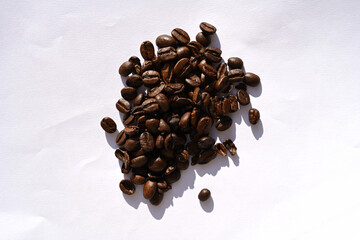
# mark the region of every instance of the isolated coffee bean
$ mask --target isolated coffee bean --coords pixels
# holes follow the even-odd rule
[[[125,142],[124,147],[126,150],[127,151],[131,152],[136,150],[139,149],[140,146],[139,141],[132,139],[127,139]]]
[[[215,126],[218,131],[224,131],[231,127],[232,123],[232,119],[231,118],[227,116],[224,116],[220,118],[216,121]]]
[[[249,119],[250,123],[256,125],[260,118],[260,113],[257,109],[253,108],[249,110]]]
[[[250,102],[250,98],[249,94],[245,91],[241,89],[239,89],[237,93],[237,100],[239,101],[240,105],[244,105],[244,106],[249,104]]]
[[[235,155],[237,150],[236,146],[235,145],[232,140],[228,138],[229,139],[226,139],[223,143],[224,145],[230,153],[231,155]]]
[[[161,61],[166,62],[173,60],[177,58],[177,54],[175,48],[171,47],[168,47],[160,48],[157,53],[158,53],[158,56]]]
[[[171,173],[172,174],[166,175],[164,177],[165,179],[168,184],[170,184],[174,183],[180,179],[181,175],[180,171],[177,169],[175,170]]]
[[[143,132],[140,136],[139,141],[140,139],[140,145],[142,149],[146,152],[150,152],[154,149],[155,145],[154,139],[152,135],[148,132]]]
[[[200,153],[198,157],[197,162],[199,164],[205,164],[216,158],[217,152],[213,149],[211,149],[213,148],[206,150]]]
[[[145,155],[141,155],[141,156],[136,157],[130,160],[131,164],[130,162],[131,167],[137,168],[146,165],[146,164],[148,160],[146,156]]]
[[[119,69],[119,74],[124,77],[128,76],[133,70],[134,66],[135,65],[131,62],[129,61],[125,61],[127,62],[122,63]]]
[[[260,80],[259,76],[253,73],[247,72],[245,75],[244,83],[250,86],[254,87],[258,85],[259,85],[260,81]]]
[[[233,69],[242,69],[243,65],[243,63],[242,59],[241,59],[238,57],[232,57],[228,59],[228,66]]]
[[[124,179],[120,182],[119,186],[121,190],[124,194],[131,195],[133,195],[135,192],[135,187],[133,183],[129,180],[128,179]]]
[[[158,36],[156,39],[156,45],[160,48],[171,46],[174,46],[176,42],[175,38],[174,38],[171,36],[165,34]]]
[[[202,22],[201,24],[200,22],[200,28],[204,34],[211,35],[209,34],[214,34],[216,31],[217,30],[216,27],[206,22]]]
[[[227,152],[225,147],[222,143],[218,143],[215,145],[215,149],[217,153],[223,156],[226,156],[227,154]]]
[[[189,58],[191,56],[191,52],[189,48],[185,46],[181,46],[177,48],[176,47],[176,51],[178,59],[187,58]]]
[[[155,56],[154,48],[153,44],[149,41],[145,41],[141,44],[140,48],[140,52],[142,56],[145,60],[152,60]]]
[[[207,47],[210,43],[210,38],[209,36],[204,34],[203,32],[199,32],[196,36],[196,41],[203,45],[205,47]]]
[[[233,69],[228,72],[229,81],[234,84],[235,83],[242,82],[245,78],[244,72],[240,69]]]
[[[189,74],[192,69],[192,66],[191,66],[188,58],[182,58],[175,64],[174,69],[174,74],[175,74],[180,78],[182,78]]]
[[[209,62],[217,63],[221,61],[222,60],[221,56],[222,52],[220,49],[215,47],[210,46],[205,49],[204,54],[207,60],[211,61]]]
[[[212,147],[215,143],[215,141],[212,137],[208,136],[204,137],[203,137],[198,140],[198,147],[201,149],[208,149]]]
[[[148,164],[148,169],[149,167],[150,171],[155,172],[160,172],[165,169],[167,165],[166,161],[163,158],[159,157],[155,158],[157,159],[151,159]]]
[[[157,185],[155,181],[153,181],[149,180],[145,183],[143,191],[143,195],[145,199],[151,199],[154,195],[157,189]]]
[[[189,43],[190,39],[189,34],[188,36],[187,32],[182,29],[178,28],[174,28],[176,29],[172,30],[171,34],[180,44],[185,45],[188,43]]]
[[[141,76],[137,74],[132,74],[134,75],[129,76],[126,81],[126,84],[130,87],[139,88],[143,83],[142,78]]]
[[[211,195],[211,194],[210,190],[209,190],[205,188],[201,190],[198,195],[198,199],[201,201],[205,201],[209,199]]]
[[[131,180],[131,182],[137,185],[141,185],[145,183],[146,182],[146,178],[144,176],[140,175],[134,175],[130,178]]]
[[[160,75],[157,71],[151,70],[147,70],[149,71],[145,71],[142,76],[144,85],[147,87],[152,87],[156,85],[160,80]]]
[[[104,130],[105,132],[110,133],[114,133],[116,131],[117,127],[116,122],[115,124],[114,120],[109,117],[104,117],[106,118],[103,118],[101,122],[101,126]]]

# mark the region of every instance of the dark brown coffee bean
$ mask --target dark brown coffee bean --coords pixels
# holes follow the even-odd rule
[[[145,183],[143,191],[143,195],[145,199],[151,199],[154,195],[157,190],[157,185],[155,181],[153,181],[149,180]]]
[[[148,132],[143,132],[140,136],[140,144],[142,149],[146,152],[150,152],[154,149],[155,145],[154,139],[152,135]]]
[[[179,114],[177,114],[173,113],[169,118],[168,120],[167,118],[167,122],[170,126],[172,130],[176,130],[177,129],[179,124],[180,118]]]
[[[180,119],[179,124],[180,129],[184,132],[188,132],[190,129],[190,120],[191,112],[188,112],[184,113]]]
[[[146,119],[147,121],[147,116],[145,115],[141,115],[137,116],[137,124],[142,130],[146,128],[145,125]]]
[[[217,63],[221,61],[222,60],[221,56],[222,52],[220,49],[215,47],[210,46],[205,49],[204,54],[207,60],[211,61],[209,62]]]
[[[155,62],[152,60],[146,60],[141,67],[141,73],[143,73],[149,70],[155,70],[156,66]]]
[[[216,79],[217,73],[217,72],[212,66],[208,64],[203,60],[204,61],[201,61],[198,65],[198,67],[202,73],[206,74],[204,75],[212,79]]]
[[[152,87],[157,85],[160,80],[160,75],[157,71],[151,70],[147,70],[149,71],[145,71],[142,76],[144,85],[147,87]]]
[[[204,52],[204,46],[199,43],[200,42],[195,41],[191,41],[187,46],[190,50],[193,56],[198,59],[203,56]]]
[[[202,22],[201,24],[200,22],[200,28],[202,31],[203,32],[208,35],[213,34],[215,33],[217,29],[216,28],[216,27],[206,22]]]
[[[170,83],[165,86],[164,91],[167,95],[168,93],[169,95],[182,93],[185,89],[185,85],[181,83]]]
[[[243,63],[242,59],[241,59],[238,57],[232,57],[228,59],[228,66],[233,69],[242,69],[243,65]]]
[[[213,123],[213,121],[211,117],[206,116],[206,117],[201,118],[199,121],[196,129],[197,133],[202,134],[207,134],[209,133]]]
[[[175,108],[183,108],[188,106],[192,106],[193,105],[193,101],[191,99],[184,97],[180,97],[177,95],[175,95],[170,98],[170,106],[171,106]]]
[[[143,107],[141,104],[140,106],[136,106],[132,109],[131,114],[133,114],[135,117],[140,118],[138,117],[145,114],[145,112],[143,109]],[[138,123],[139,125],[139,122]]]
[[[176,168],[176,169],[181,170],[186,170],[189,166],[189,160],[187,160],[183,162],[182,162],[177,159],[175,162]]]
[[[167,183],[170,184],[174,183],[180,179],[181,175],[180,171],[178,169],[174,170],[171,174],[167,175],[164,176],[166,177],[164,177]]]
[[[134,65],[141,65],[141,63],[140,59],[136,56],[131,56],[128,61],[132,62]]]
[[[124,99],[119,99],[116,104],[116,108],[119,109],[117,110],[123,113],[127,113],[131,111],[131,104],[127,101]]]
[[[165,94],[159,93],[159,94],[155,96],[155,98],[159,106],[160,112],[167,112],[169,109],[169,101]]]
[[[237,89],[241,89],[246,91],[247,89],[247,85],[245,83],[241,82],[234,87]]]
[[[260,81],[260,80],[259,76],[253,73],[247,72],[245,75],[244,83],[250,86],[254,87],[258,85],[259,85]]]
[[[117,145],[120,146],[124,144],[127,138],[126,134],[125,133],[123,129],[122,131],[119,131],[121,132],[117,135],[116,140]]]
[[[175,64],[174,69],[174,74],[175,74],[180,78],[182,78],[189,74],[192,69],[192,66],[191,66],[188,58],[182,58]]]
[[[165,138],[164,142],[164,146],[166,150],[175,150],[180,148],[183,147],[184,143],[185,143],[178,135],[174,133],[169,133]]]
[[[227,67],[226,63],[222,62],[219,66],[217,70],[217,79],[221,79],[220,78],[227,75]]]
[[[228,97],[228,99],[230,103],[230,112],[236,112],[238,109],[238,103],[237,99],[234,95],[230,94]]]
[[[206,164],[212,160],[216,158],[217,152],[213,149],[211,149],[213,148],[206,150],[200,153],[199,158],[198,156],[197,163],[200,164]]]
[[[171,34],[177,41],[183,45],[187,45],[185,44],[189,43],[190,39],[189,34],[188,36],[187,32],[182,29],[178,28],[174,28],[176,29],[172,30]]]
[[[126,81],[126,84],[130,87],[139,88],[143,83],[142,78],[141,76],[137,74],[132,74],[134,75],[129,76]]]
[[[171,36],[164,34],[159,36],[156,39],[156,45],[160,48],[171,46],[174,46],[176,44],[176,40]]]
[[[121,167],[121,171],[123,174],[127,174],[130,173],[131,169],[130,165],[126,165],[128,166],[126,167],[125,163],[122,163]]]
[[[128,113],[124,116],[123,120],[123,124],[126,125],[128,125],[132,123],[134,121],[135,117],[134,115]]]
[[[167,164],[165,160],[164,160],[160,157],[158,157],[158,158],[150,160],[148,164],[148,168],[153,172],[160,172],[166,168]]]
[[[125,62],[120,66],[119,70],[119,74],[124,77],[128,76],[133,70],[134,66],[133,62],[127,61]]]
[[[129,169],[130,167],[130,158],[128,153],[127,152],[120,149],[117,149],[115,152],[115,156],[121,161],[124,163],[124,167],[125,169]]]
[[[207,109],[211,99],[210,94],[207,92],[202,92],[201,96],[202,100],[202,105],[203,109]]]
[[[227,154],[227,152],[225,147],[222,143],[218,143],[215,145],[215,149],[217,153],[223,156],[226,156]]]
[[[226,139],[223,143],[224,145],[230,153],[231,155],[235,155],[237,150],[236,146],[235,145],[231,139]]]
[[[148,178],[149,179],[155,181],[157,181],[162,178],[162,177],[161,173],[158,173],[150,172],[147,174]]]
[[[239,101],[240,105],[248,105],[250,102],[250,98],[249,94],[245,91],[241,89],[239,89],[237,93],[237,100]]]
[[[149,41],[145,41],[141,44],[140,48],[140,52],[142,56],[145,60],[152,60],[155,56],[154,48],[153,44]]]
[[[245,79],[244,72],[240,69],[233,69],[228,72],[229,81],[234,84],[235,83],[241,82]]]
[[[190,58],[191,54],[191,52],[189,48],[185,46],[181,46],[177,48],[176,49],[178,59],[186,58]]]
[[[141,185],[145,183],[146,182],[146,178],[144,176],[140,175],[133,175],[131,178],[132,183],[136,184],[137,185]]]
[[[225,115],[229,113],[230,111],[230,102],[228,98],[224,98],[220,103],[218,106],[218,111],[220,114],[221,115]]]
[[[209,36],[204,34],[203,32],[199,32],[196,36],[196,41],[203,45],[205,47],[207,47],[210,43],[210,38]]]
[[[158,189],[163,189],[167,188],[168,185],[166,181],[165,180],[157,182],[157,185]]]
[[[145,151],[141,148],[138,150],[137,150],[131,154],[133,158],[134,157],[137,157],[145,154]]]
[[[149,119],[145,121],[145,126],[146,128],[151,134],[156,135],[160,132],[158,130],[159,126],[159,122],[161,122],[157,119],[153,118],[151,119]]]
[[[132,159],[131,160],[131,167],[137,168],[146,165],[147,161],[148,161],[146,156],[145,155],[141,155],[141,156],[136,157]]]
[[[165,86],[166,85],[162,82],[161,81],[160,85],[157,86],[152,88],[148,94],[148,97],[155,97],[162,92]]]
[[[137,134],[138,132],[139,134],[139,127],[137,126],[130,126],[126,127],[123,131],[124,131],[126,135],[131,136],[133,136]]]
[[[134,106],[138,106],[142,104],[144,100],[145,95],[143,94],[145,93],[139,93],[135,98],[133,104],[134,102]]]
[[[249,119],[250,123],[256,125],[260,118],[260,113],[257,109],[253,108],[249,110]]]
[[[217,92],[225,92],[225,90],[229,87],[230,83],[228,77],[226,76],[222,76],[221,78],[216,81],[215,88]]]
[[[135,186],[131,181],[127,179],[124,179],[120,182],[119,186],[121,190],[124,194],[131,195],[133,195],[135,192]]]
[[[195,74],[190,74],[185,80],[186,83],[192,87],[199,87],[201,83],[200,78]]]
[[[136,88],[130,87],[125,87],[121,90],[121,94],[124,99],[129,101],[134,99],[136,97],[137,93],[137,92]]]
[[[205,86],[204,90],[208,92],[209,94],[214,95],[216,94],[216,88],[215,90],[216,81],[210,83],[206,86]]]
[[[158,135],[157,139],[156,137],[155,147],[158,149],[162,149],[164,146],[164,137],[162,135]]]
[[[231,118],[227,116],[224,116],[222,117],[216,121],[215,126],[218,131],[224,131],[231,127],[232,123],[232,119]]]
[[[101,126],[105,132],[110,133],[114,133],[116,131],[117,127],[116,122],[115,124],[114,120],[109,117],[106,117],[101,120]]]
[[[170,46],[171,47],[168,47],[160,48],[157,53],[160,60],[164,62],[167,62],[173,60],[177,58],[177,54],[175,48]]]
[[[193,56],[191,56],[190,59],[190,64],[194,70],[195,69],[196,69],[197,66],[199,62],[199,60]]]
[[[147,113],[151,114],[155,113],[159,111],[159,105],[156,99],[155,98],[152,98],[145,100],[142,105],[141,105],[144,112]]]
[[[166,168],[168,169],[166,169],[164,174],[166,175],[170,175],[172,172],[176,170],[176,167],[175,166],[171,166],[171,165]]]
[[[186,149],[192,157],[193,156],[198,155],[200,153],[200,149],[198,147],[196,142],[192,142],[192,141],[188,143],[187,142]]]
[[[215,143],[215,141],[212,137],[208,136],[204,137],[203,137],[199,139],[197,144],[200,149],[208,149],[212,147]]]
[[[202,100],[201,91],[199,87],[196,87],[194,90],[192,97],[192,99],[195,105],[200,106],[202,102]]]
[[[178,154],[176,156],[176,160],[181,161],[179,162],[184,162],[188,161],[189,157],[190,156],[188,151],[187,150],[183,150]]]
[[[173,63],[165,63],[162,68],[161,71],[162,80],[166,83],[168,84],[169,83],[173,82],[174,78],[173,71]]]
[[[153,197],[150,199],[150,203],[155,206],[159,205],[162,201],[163,199],[163,195],[164,195],[162,191],[161,193],[159,188],[155,193]]]
[[[160,119],[159,124],[158,131],[163,134],[165,133],[169,133],[171,129],[169,125],[164,119]]]
[[[198,199],[201,201],[205,201],[209,199],[211,195],[211,194],[210,190],[209,190],[205,188],[201,190],[198,195]]]
[[[193,129],[197,127],[198,121],[200,117],[201,111],[199,108],[195,107],[194,107],[191,113],[190,120],[190,124]]]
[[[124,147],[126,150],[127,151],[131,152],[139,149],[140,147],[139,141],[132,139],[127,139],[124,145]]]

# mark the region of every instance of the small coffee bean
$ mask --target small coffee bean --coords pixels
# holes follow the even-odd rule
[[[226,139],[223,143],[224,145],[230,153],[231,155],[235,155],[237,150],[236,146],[235,145],[231,139]]]
[[[131,164],[130,162],[131,167],[137,168],[146,165],[147,161],[147,157],[145,155],[141,155],[141,156],[136,157],[132,159],[131,160]]]
[[[162,135],[158,135],[156,139],[155,146],[157,149],[162,149],[164,146],[164,137]]]
[[[123,179],[120,183],[119,186],[121,191],[125,194],[129,195],[133,195],[135,192],[135,186],[131,181],[127,179]]]
[[[205,201],[209,199],[211,195],[211,194],[210,190],[209,190],[205,188],[201,190],[198,195],[198,199],[201,201]]]
[[[149,114],[153,114],[159,111],[159,105],[156,99],[155,98],[152,98],[145,100],[141,106],[144,112]]]
[[[225,76],[223,76],[219,79],[216,81],[215,88],[217,92],[225,92],[225,91],[229,86],[230,84],[229,79],[228,77],[224,75]]]
[[[237,100],[239,101],[240,105],[244,105],[244,106],[249,104],[250,102],[250,98],[249,94],[245,91],[241,89],[239,89],[237,93]]]
[[[205,47],[207,47],[210,43],[210,38],[209,36],[204,34],[203,32],[199,32],[196,36],[196,41],[203,45]]]
[[[212,66],[208,64],[203,60],[204,61],[201,61],[198,65],[198,67],[202,73],[206,74],[204,75],[212,79],[216,79],[217,73],[217,72]]]
[[[241,59],[238,57],[232,57],[228,59],[228,66],[233,69],[242,69],[243,65],[243,63],[242,59]]]
[[[198,133],[202,135],[207,134],[209,133],[213,123],[213,121],[211,117],[206,116],[206,117],[201,118],[199,121],[196,129],[197,133]]]
[[[180,43],[184,45],[187,45],[185,44],[189,43],[190,39],[189,34],[188,36],[187,32],[182,29],[178,28],[175,28],[171,33],[172,37],[173,37]]]
[[[221,79],[220,78],[227,75],[227,67],[226,62],[225,64],[224,62],[220,64],[217,70],[217,79]]]
[[[123,124],[126,125],[128,125],[132,123],[134,121],[135,117],[134,115],[128,113],[124,116],[123,120]]]
[[[141,63],[140,59],[136,56],[131,56],[128,61],[132,62],[134,65],[141,65]]]
[[[198,121],[200,117],[201,111],[199,108],[195,107],[194,107],[191,113],[190,120],[191,127],[193,128],[193,129],[197,127]]]
[[[232,119],[231,118],[227,116],[224,116],[220,118],[216,121],[215,126],[218,131],[224,131],[231,127],[232,123]]]
[[[159,106],[160,112],[167,112],[169,108],[169,101],[165,94],[159,93],[159,94],[155,96],[155,98]]]
[[[186,83],[192,87],[199,87],[201,84],[200,78],[195,74],[192,74],[188,76],[185,80]],[[200,95],[199,96],[200,98]]]
[[[189,48],[185,46],[181,46],[177,48],[176,49],[178,59],[186,58],[190,58],[191,54],[191,52]]]
[[[134,106],[138,106],[142,104],[144,100],[145,95],[143,94],[145,93],[139,93],[135,98],[133,104],[134,102]]]
[[[256,125],[260,118],[260,113],[257,109],[253,108],[249,110],[249,119],[250,123]]]
[[[244,72],[240,69],[233,69],[228,72],[229,81],[232,83],[236,83],[241,82],[245,79]]]
[[[159,122],[161,122],[157,119],[153,118],[150,119],[147,119],[145,122],[145,126],[146,128],[151,134],[156,135],[159,133],[158,127],[159,129]]]
[[[133,71],[134,65],[132,62],[128,61],[127,61],[123,63],[122,64],[119,69],[119,74],[124,77],[126,77]]]
[[[203,137],[199,139],[197,144],[200,149],[208,149],[212,147],[215,143],[215,141],[212,137],[208,136],[204,137]]]
[[[225,146],[221,143],[217,143],[215,146],[215,151],[216,149],[217,153],[223,156],[226,156],[227,154],[227,152]]]
[[[253,73],[247,72],[245,75],[244,83],[250,86],[254,87],[258,85],[259,85],[260,81],[260,80],[259,76]]]
[[[165,169],[167,165],[166,161],[161,158],[162,157],[158,157],[155,159],[151,159],[149,163],[148,164],[148,168],[151,170],[149,171],[156,172],[160,172]]]
[[[128,153],[127,152],[120,149],[117,149],[115,152],[115,156],[121,161],[125,164],[125,168],[128,169],[130,166],[130,158]]]
[[[160,85],[157,86],[152,88],[148,94],[148,97],[155,97],[162,92],[165,86],[166,85],[162,82],[161,81]]]
[[[145,41],[141,44],[140,48],[140,52],[142,56],[145,60],[152,60],[155,56],[154,48],[153,44],[149,41]]]
[[[159,124],[158,131],[163,134],[165,133],[169,133],[171,130],[170,126],[169,125],[164,119],[160,119]]]
[[[214,34],[216,31],[217,30],[216,27],[206,22],[202,22],[201,24],[200,22],[200,28],[204,34],[211,35],[209,34]]]
[[[175,64],[174,69],[174,74],[175,74],[180,78],[182,78],[189,74],[192,69],[192,67],[188,58],[182,58]]]
[[[125,133],[123,129],[122,131],[119,131],[121,132],[117,135],[116,140],[117,145],[120,146],[124,144],[127,138],[126,134]]]
[[[204,52],[204,46],[199,43],[200,42],[194,41],[192,41],[187,45],[191,52],[194,57],[198,59],[203,56]]]
[[[230,111],[230,102],[228,98],[224,98],[224,100],[223,98],[218,106],[218,111],[220,114],[221,115],[227,115]]]
[[[209,46],[205,49],[204,54],[207,60],[211,61],[209,62],[217,63],[221,61],[222,60],[221,56],[222,52],[219,48]]]
[[[150,199],[150,203],[155,206],[159,205],[162,201],[163,200],[163,196],[164,194],[158,190],[160,190],[159,188],[155,193],[153,197]]]
[[[210,162],[212,160],[216,158],[217,152],[213,149],[211,149],[213,148],[206,150],[200,153],[198,158],[197,161],[198,164],[206,164]]]
[[[144,85],[147,87],[152,87],[156,85],[160,80],[160,75],[157,71],[151,70],[147,70],[149,71],[145,71],[142,76]]]
[[[145,199],[151,199],[154,195],[157,189],[157,185],[155,181],[153,181],[149,180],[145,183],[143,191],[143,195]]]
[[[191,112],[188,112],[184,113],[180,119],[179,124],[180,129],[184,132],[188,132],[190,129],[190,122]]]
[[[156,39],[156,45],[160,48],[171,46],[174,46],[176,42],[175,38],[174,38],[171,36],[165,34],[158,36]]]
[[[137,185],[141,185],[145,183],[146,182],[146,178],[144,176],[140,175],[134,175],[130,178],[131,180],[131,182]]]
[[[165,63],[162,68],[161,71],[161,76],[163,81],[168,84],[169,83],[170,83],[174,80],[173,67],[173,63]]]
[[[148,132],[142,132],[140,136],[140,145],[142,149],[146,152],[150,152],[154,149],[155,145],[154,139],[152,135]]]
[[[105,132],[110,133],[114,133],[116,131],[117,127],[116,122],[115,124],[114,120],[109,117],[106,117],[101,120],[101,126],[104,130]]]
[[[166,62],[173,60],[177,58],[177,54],[175,48],[171,47],[168,47],[160,48],[157,53],[158,53],[158,56],[161,61]]]
[[[167,175],[164,176],[166,177],[164,177],[167,183],[170,184],[174,183],[180,179],[181,175],[180,171],[177,169],[175,169],[171,174]]]
[[[141,76],[137,74],[132,74],[134,75],[129,76],[126,81],[126,84],[130,87],[139,88],[143,83],[142,78]]]
[[[127,101],[124,99],[119,99],[116,104],[116,108],[119,109],[117,110],[123,113],[127,113],[131,111],[131,104]]]
[[[174,150],[182,148],[185,143],[178,135],[174,133],[170,133],[165,137],[164,144],[164,148],[167,150]]]
[[[124,162],[121,167],[121,172],[124,174],[128,174],[129,173],[131,169],[130,165],[126,165]]]
[[[121,94],[124,99],[129,101],[134,99],[137,95],[137,92],[136,88],[130,87],[125,87],[121,90]]]
[[[131,136],[132,136],[136,135],[139,131],[139,127],[137,126],[130,126],[126,127],[123,131],[124,131],[126,135]]]
[[[139,149],[140,145],[138,140],[131,139],[127,139],[124,145],[124,147],[126,150],[127,151],[131,152],[136,150]]]
[[[182,93],[185,89],[185,85],[181,83],[170,83],[165,86],[164,91],[167,95],[168,93],[169,95]]]
[[[236,112],[238,109],[238,103],[237,99],[234,95],[230,94],[228,97],[228,99],[230,103],[230,112]]]
[[[177,154],[176,156],[176,160],[181,161],[179,162],[184,162],[188,161],[189,157],[190,156],[188,151],[186,150],[182,150],[181,153]]]

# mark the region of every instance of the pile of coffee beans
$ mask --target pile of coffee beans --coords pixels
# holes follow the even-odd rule
[[[116,108],[124,114],[123,123],[126,127],[117,135],[116,142],[119,147],[115,152],[115,156],[122,162],[121,171],[126,174],[132,172],[131,178],[122,180],[119,185],[122,193],[132,195],[135,191],[135,186],[144,184],[143,195],[152,204],[157,205],[161,203],[164,193],[172,188],[171,184],[179,180],[181,176],[181,171],[187,169],[191,160],[191,165],[200,164],[206,164],[215,159],[218,154],[226,156],[228,150],[231,155],[235,155],[237,150],[235,145],[231,139],[227,139],[222,143],[217,143],[209,134],[213,125],[219,131],[225,131],[231,127],[233,120],[227,114],[235,112],[242,106],[248,105],[251,101],[246,86],[256,87],[260,82],[260,78],[255,74],[243,71],[243,61],[237,57],[229,58],[226,65],[221,56],[222,52],[219,48],[211,46],[211,35],[216,33],[216,27],[203,21],[200,25],[201,32],[196,35],[196,41],[191,41],[187,32],[180,28],[173,29],[170,35],[161,35],[157,37],[155,42],[158,48],[156,55],[153,42],[144,41],[139,48],[144,61],[141,65],[139,57],[133,56],[119,67],[119,74],[126,79],[126,86],[121,91],[122,98],[117,101]],[[114,133],[117,127],[115,122],[109,117],[105,117],[101,122],[102,128],[109,133]],[[259,110],[249,109],[249,120],[252,124],[256,124],[260,118]],[[206,189],[199,196],[199,200],[206,200],[210,195],[210,191]],[[238,90],[236,95],[232,94],[234,87]]]

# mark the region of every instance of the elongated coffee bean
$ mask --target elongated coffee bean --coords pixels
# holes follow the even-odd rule
[[[140,52],[142,56],[145,60],[151,60],[155,57],[154,48],[153,44],[149,41],[145,41],[141,44],[140,48]]]
[[[248,85],[253,87],[257,86],[260,82],[260,80],[259,76],[253,73],[247,72],[245,75],[244,83]]]
[[[104,117],[106,118],[103,118],[101,122],[101,126],[104,130],[105,132],[110,133],[114,133],[116,131],[117,127],[116,122],[115,124],[114,120],[109,117]]]
[[[155,145],[154,139],[152,135],[148,132],[143,132],[140,136],[140,144],[142,149],[146,152],[150,152],[154,149]]]
[[[216,27],[206,22],[202,22],[201,24],[200,22],[200,28],[203,32],[203,33],[208,35],[213,34],[215,33],[217,29],[216,28]]]
[[[171,35],[180,43],[184,45],[187,45],[185,44],[189,43],[190,39],[189,34],[188,36],[187,32],[180,28],[174,28],[176,29],[172,30]]]
[[[151,199],[154,195],[157,189],[157,185],[156,182],[149,180],[145,183],[143,191],[143,195],[145,199]]]
[[[240,105],[248,105],[250,102],[250,98],[249,94],[245,91],[241,89],[239,89],[237,93],[237,100],[239,101]]]

